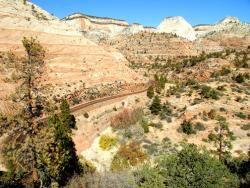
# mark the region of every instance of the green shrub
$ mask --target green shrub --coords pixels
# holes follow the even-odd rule
[[[82,115],[87,119],[89,118],[89,114],[86,112]]]
[[[147,165],[146,166],[144,165],[141,169],[137,170],[134,175],[135,176],[137,181],[136,182],[138,186],[136,187],[141,188],[164,188],[166,187],[164,182],[165,180],[164,178],[157,169],[151,167]]]
[[[195,129],[194,131],[192,123],[190,120],[186,121],[188,120],[184,120],[181,124],[181,131],[186,134],[188,135],[193,134],[195,134]]]
[[[99,143],[100,148],[102,148],[104,150],[110,150],[111,148],[116,146],[117,144],[117,138],[113,136],[106,135],[102,135],[100,138]]]
[[[250,130],[250,123],[249,123],[242,125],[241,129],[244,130]]]
[[[172,114],[172,110],[170,106],[166,104],[165,103],[162,107],[162,112],[166,114],[167,116],[171,116]]]
[[[216,139],[216,135],[212,133],[209,133],[208,137],[209,141],[215,141]]]
[[[163,124],[161,122],[155,123],[152,122],[148,125],[150,126],[158,129],[162,129],[163,128]]]
[[[244,59],[240,61],[238,58],[236,58],[234,64],[236,68],[248,68],[249,66],[246,59],[242,58]]]
[[[170,106],[166,104],[165,103],[162,107],[162,109],[160,113],[160,119],[162,120],[166,120],[167,122],[171,122],[172,120],[171,116],[174,114],[172,114],[173,112]]]
[[[233,77],[233,81],[234,79],[237,83],[241,83],[245,82],[245,76],[241,73],[240,73],[235,77]]]
[[[72,99],[73,105],[79,104],[81,102],[78,98],[75,97]]]
[[[154,96],[154,90],[153,86],[150,86],[147,91],[147,94],[148,98],[152,99]]]
[[[206,130],[205,126],[203,126],[205,125],[200,122],[197,122],[194,127],[194,129],[198,131],[202,131]]]
[[[236,116],[242,119],[247,119],[247,115],[242,112],[239,112],[235,114]]]
[[[220,109],[220,112],[226,112],[227,111],[224,107],[220,107],[219,111]]]
[[[142,127],[144,131],[144,133],[149,133],[149,131],[148,120],[144,118],[140,121],[140,124]]]
[[[227,75],[232,72],[231,71],[231,70],[226,67],[222,67],[221,72],[220,70],[220,75],[223,76]]]
[[[181,188],[217,188],[239,188],[239,180],[237,176],[230,172],[228,168],[224,164],[214,157],[206,150],[201,150],[196,146],[192,144],[185,146],[182,150],[170,155],[164,155],[158,160],[157,167],[160,173],[165,179],[164,183],[166,187]]]
[[[207,113],[207,114],[210,119],[215,119],[215,118],[217,114],[216,110],[212,109]]]
[[[155,96],[152,103],[150,107],[151,113],[155,115],[158,115],[162,108],[161,102],[159,96]]]
[[[210,87],[206,85],[202,85],[201,87],[201,91],[200,94],[205,98],[211,98],[216,100],[219,99],[220,94],[217,90],[213,89]]]

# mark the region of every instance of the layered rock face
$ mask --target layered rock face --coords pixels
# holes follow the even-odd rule
[[[11,51],[17,55],[24,55],[24,50],[22,46],[22,42],[23,37],[36,37],[46,49],[47,53],[46,60],[46,72],[42,82],[49,84],[54,91],[52,91],[54,95],[66,96],[71,93],[82,88],[83,84],[87,87],[94,87],[100,84],[112,84],[117,82],[128,83],[128,84],[145,82],[144,78],[130,69],[127,65],[128,63],[121,53],[116,50],[107,48],[104,49],[83,36],[82,34],[73,27],[71,27],[66,23],[61,22],[59,19],[52,16],[48,13],[36,6],[30,3],[24,5],[22,0],[0,0],[0,52],[6,52]],[[11,76],[11,72],[0,65],[0,82],[1,86],[0,93],[0,111],[4,111],[5,103],[1,100],[7,95],[14,91],[13,83],[4,81],[4,78]],[[39,15],[43,15],[47,18],[41,19],[33,15],[34,11]]]
[[[112,35],[114,35],[123,31],[124,29],[125,28],[129,26],[129,25],[126,21],[113,19],[109,18],[103,18],[85,15],[84,14],[76,13],[77,14],[73,14],[63,19],[62,21],[70,25],[74,28],[75,26],[77,29],[77,31],[86,33],[87,32],[95,32],[106,33]]]
[[[126,21],[109,18],[105,18],[99,17],[90,16],[78,13],[69,16],[63,19],[62,21],[72,26],[73,28],[77,28],[78,33],[79,32],[86,33],[90,35],[92,34],[102,36],[115,36],[121,34],[134,34],[144,30],[144,26],[140,24],[133,24],[129,25]]]
[[[171,33],[175,34],[184,38],[191,40],[195,40],[196,38],[196,34],[192,26],[183,18],[179,16],[175,17],[169,17],[164,19],[158,27],[157,30],[158,32]]]

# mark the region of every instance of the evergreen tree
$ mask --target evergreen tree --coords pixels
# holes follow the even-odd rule
[[[155,75],[156,87],[156,91],[159,95],[161,92],[161,91],[165,89],[166,79],[164,75],[159,75],[161,76]]]
[[[24,38],[22,42],[26,52],[26,57],[20,58],[15,63],[15,68],[18,75],[18,80],[20,84],[16,91],[15,100],[12,102],[16,102],[20,110],[17,113],[9,122],[9,128],[6,132],[6,137],[3,152],[7,167],[12,167],[8,169],[11,174],[11,178],[15,181],[22,180],[22,183],[27,186],[33,187],[39,183],[39,177],[37,160],[39,155],[37,151],[36,143],[38,143],[37,136],[40,132],[41,124],[39,124],[37,120],[41,114],[43,101],[40,95],[40,78],[43,72],[45,51],[38,41],[33,38],[28,39]]]
[[[148,98],[152,99],[154,96],[154,89],[152,85],[150,86],[149,87],[147,91],[147,94]]]
[[[220,160],[225,160],[226,156],[230,154],[230,150],[232,149],[232,145],[231,142],[234,138],[233,132],[230,131],[228,125],[227,121],[226,121],[225,117],[219,116],[216,118],[218,122],[218,126],[216,127],[215,128],[213,133],[210,133],[208,137],[210,141],[214,142],[215,148],[216,146],[216,150],[215,152],[217,153]]]
[[[158,115],[161,110],[162,107],[161,102],[159,96],[155,96],[151,105],[150,109],[152,114],[157,115]]]
[[[48,122],[49,126],[48,130],[51,134],[47,136],[46,140],[43,142],[47,142],[46,146],[42,150],[43,152],[41,158],[41,165],[43,174],[46,174],[47,180],[44,182],[56,183],[59,185],[64,185],[70,177],[71,177],[76,173],[80,173],[82,170],[76,151],[74,143],[72,139],[72,129],[76,127],[75,124],[76,124],[74,116],[70,114],[70,109],[67,100],[63,99],[60,106],[60,111],[61,111],[59,115],[54,114],[49,118]],[[47,171],[44,170],[47,169]]]
[[[185,188],[199,188],[203,187],[210,188],[218,187],[223,188],[237,188],[239,184],[238,178],[228,170],[226,166],[221,162],[215,158],[211,156],[209,152],[205,150],[199,150],[197,146],[192,144],[184,146],[182,150],[170,155],[166,154],[159,158],[157,166],[160,172],[161,176],[163,176],[165,180],[164,182],[166,187]]]

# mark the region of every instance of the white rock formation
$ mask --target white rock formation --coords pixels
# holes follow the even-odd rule
[[[232,37],[236,37],[241,36],[250,35],[250,25],[246,23],[240,21],[237,17],[229,16],[227,17],[226,17],[220,21],[213,25],[211,25],[202,31],[198,31],[196,26],[195,30],[197,31],[197,35],[199,38],[213,35],[217,35],[226,34]]]
[[[152,28],[147,28],[140,24],[128,24],[126,21],[122,20],[115,19],[109,18],[96,17],[83,14],[79,13],[76,13],[69,16],[65,17],[62,21],[66,23],[74,28],[76,28],[78,32],[86,33],[86,36],[90,37],[92,39],[97,38],[101,38],[107,36],[111,37],[119,35],[128,35],[135,34],[142,31],[148,31],[153,32],[156,30]]]
[[[237,17],[229,16],[227,17],[226,17],[217,23],[217,25],[226,26],[229,24],[241,24],[241,22]]]
[[[27,1],[26,5],[25,3],[24,5],[23,0],[0,0],[0,6],[1,10],[0,15],[1,17],[0,22],[0,26],[5,28],[14,29],[21,28],[19,29],[24,29],[24,28],[30,31],[36,31],[50,33],[68,35],[81,35],[81,33],[79,32],[74,28],[70,26],[66,23],[63,23],[56,17],[47,12],[36,5],[32,3]]]
[[[193,28],[183,17],[177,16],[175,17],[168,17],[164,19],[158,27],[157,30],[158,32],[167,33],[172,33],[187,39],[190,40],[195,40],[196,38],[196,34]]]

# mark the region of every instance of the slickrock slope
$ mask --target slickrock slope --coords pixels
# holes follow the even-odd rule
[[[104,49],[80,35],[80,33],[64,23],[50,15],[36,6],[35,7],[30,3],[24,6],[21,0],[12,0],[8,1],[0,0],[0,51],[6,52],[10,50],[16,54],[22,55],[24,54],[24,50],[21,44],[21,41],[24,36],[29,37],[37,37],[47,50],[46,64],[47,68],[46,76],[44,78],[44,83],[50,84],[50,88],[54,95],[61,96],[65,96],[78,90],[78,89],[94,87],[97,85],[113,84],[120,83],[131,83],[144,82],[145,80],[127,66],[127,60],[118,51],[108,48]],[[5,94],[9,94],[9,90],[13,90],[13,83],[9,83],[1,79],[1,86],[0,95],[1,99],[5,98]],[[3,78],[10,76],[11,72],[1,67],[0,77]],[[46,18],[38,18],[32,14],[34,9],[38,15],[45,15]],[[5,106],[2,100],[0,107]]]
[[[157,30],[158,32],[162,32],[175,34],[184,38],[191,40],[195,40],[196,38],[196,34],[193,28],[183,17],[177,16],[175,17],[168,17],[164,19],[158,27]]]

